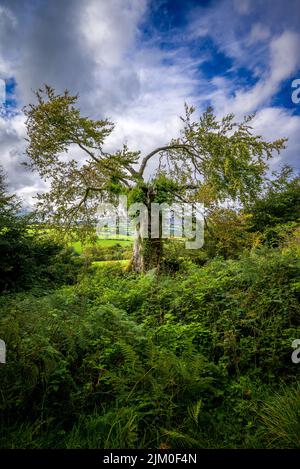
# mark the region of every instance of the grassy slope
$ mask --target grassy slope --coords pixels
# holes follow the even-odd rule
[[[96,245],[99,247],[104,248],[112,247],[118,244],[122,246],[129,246],[133,243],[130,239],[116,238],[112,239],[98,238]],[[77,254],[82,254],[83,249],[83,245],[80,241],[76,241],[72,243],[71,244]],[[90,244],[85,246],[91,246],[91,244]]]
[[[0,447],[153,447],[164,445],[174,448],[187,447],[297,447],[299,438],[298,428],[290,429],[290,421],[297,421],[300,408],[296,384],[300,369],[291,362],[291,341],[300,336],[299,309],[300,283],[300,257],[296,250],[274,251],[248,256],[238,261],[216,259],[202,268],[189,264],[174,276],[161,276],[158,280],[152,273],[142,276],[126,273],[119,263],[107,262],[85,274],[76,286],[63,288],[40,297],[26,293],[1,299],[0,328],[8,346],[8,360],[1,376],[1,417]],[[280,412],[272,404],[274,396],[280,404]],[[289,407],[285,412],[285,401]]]

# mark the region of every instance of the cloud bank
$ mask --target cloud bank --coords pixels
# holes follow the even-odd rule
[[[0,77],[14,82],[10,90],[15,101],[8,112],[0,112],[0,139],[1,163],[8,175],[10,187],[31,204],[33,194],[46,187],[36,174],[27,172],[21,165],[25,146],[25,129],[22,107],[33,100],[33,91],[45,83],[52,85],[58,91],[69,90],[80,95],[80,106],[84,114],[98,118],[107,117],[116,123],[116,129],[107,144],[109,149],[117,148],[125,142],[134,150],[139,149],[144,152],[167,142],[178,133],[180,126],[179,116],[183,111],[184,102],[198,106],[199,113],[209,104],[213,105],[218,115],[233,111],[239,116],[256,111],[255,130],[269,139],[285,136],[289,138],[288,149],[273,162],[273,166],[288,163],[299,169],[299,142],[300,116],[299,109],[291,101],[291,82],[300,75],[300,61],[298,24],[300,9],[298,0],[286,2],[282,0],[271,0],[251,2],[230,0],[197,2],[182,2],[135,0],[63,0],[29,0],[25,3],[20,0],[0,0]]]

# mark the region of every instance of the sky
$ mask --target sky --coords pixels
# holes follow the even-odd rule
[[[133,150],[141,150],[143,154],[167,142],[178,135],[185,102],[196,107],[199,114],[210,104],[219,118],[232,111],[238,118],[256,112],[253,124],[255,132],[270,140],[284,137],[288,138],[287,149],[272,160],[271,169],[277,169],[286,163],[300,171],[300,103],[292,102],[292,82],[300,77],[300,0],[28,0],[0,0],[0,81],[4,80],[6,91],[6,104],[0,106],[0,163],[6,171],[10,191],[15,192],[30,206],[36,193],[47,189],[47,184],[20,164],[25,161],[26,135],[23,107],[34,100],[34,90],[47,83],[60,92],[66,89],[75,94],[79,93],[79,106],[84,115],[95,118],[108,118],[117,125],[106,143],[108,152],[120,148],[124,142]]]

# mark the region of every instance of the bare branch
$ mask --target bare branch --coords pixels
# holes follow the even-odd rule
[[[97,158],[94,154],[95,153],[93,153],[85,147],[78,141],[74,141],[75,145],[76,144],[84,151],[90,156],[91,156],[92,159],[98,163],[102,162],[101,161],[101,160]]]
[[[157,148],[144,157],[141,164],[140,169],[138,173],[139,176],[142,177],[147,163],[154,155],[163,151],[170,151],[178,149],[181,149],[185,151],[195,158],[203,159],[191,150],[194,148],[189,145],[185,144],[172,144],[174,145],[169,145]]]
[[[70,226],[71,222],[71,216],[74,216],[79,210],[84,203],[85,205],[85,203],[88,198],[90,192],[93,191],[102,192],[103,190],[103,188],[95,187],[87,187],[85,191],[85,193],[83,197],[78,204],[72,207],[66,212],[68,217],[69,217],[69,221],[68,226]]]
[[[137,172],[131,165],[127,165],[129,166],[126,166],[126,168],[130,173],[133,177],[139,177],[139,172]]]

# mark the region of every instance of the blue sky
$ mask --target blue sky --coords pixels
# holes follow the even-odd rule
[[[213,106],[218,117],[233,111],[238,117],[255,112],[254,129],[268,139],[289,137],[288,148],[271,162],[273,170],[287,163],[299,169],[300,141],[300,104],[292,103],[292,81],[300,77],[300,41],[299,36],[300,0],[84,0],[26,0],[0,0],[0,78],[6,80],[8,101],[6,108],[0,108],[0,135],[1,163],[6,169],[11,190],[16,191],[29,203],[36,192],[47,188],[36,174],[28,173],[20,164],[23,158],[26,137],[22,107],[33,100],[33,91],[46,82],[61,91],[67,88],[72,92],[80,94],[80,107],[85,114],[96,117],[108,117],[116,123],[116,129],[107,142],[107,149],[112,150],[127,142],[130,147],[145,152],[165,143],[178,134],[180,127],[179,115],[183,112],[184,102],[195,105],[199,115],[208,104]]]

